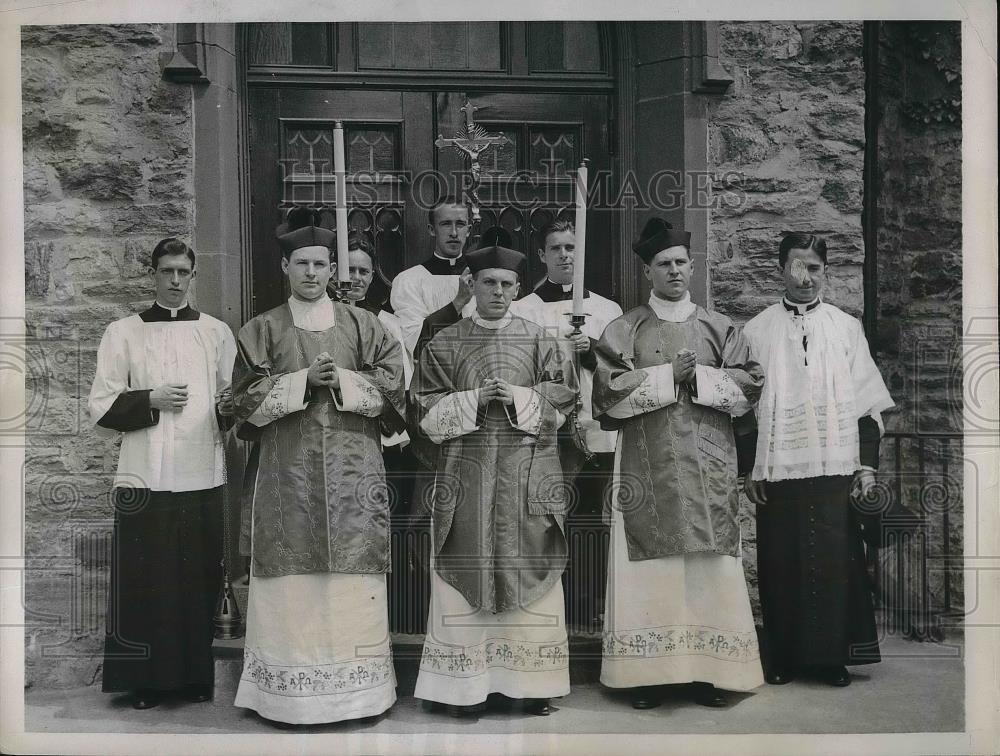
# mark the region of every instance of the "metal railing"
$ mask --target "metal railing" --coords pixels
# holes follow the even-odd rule
[[[957,432],[926,433],[891,431],[884,435],[877,490],[861,507],[880,516],[881,546],[869,552],[869,564],[873,567],[876,595],[887,620],[887,632],[901,634],[910,639],[941,641],[946,626],[962,614],[956,610],[956,596],[961,594],[961,571],[951,569],[956,534],[952,528],[960,527],[963,501],[963,435]]]

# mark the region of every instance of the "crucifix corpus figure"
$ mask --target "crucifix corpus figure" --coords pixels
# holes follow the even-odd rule
[[[444,138],[440,134],[434,143],[439,150],[451,146],[470,159],[471,181],[468,193],[472,210],[472,220],[474,232],[478,227],[480,216],[478,189],[481,179],[481,166],[478,158],[485,151],[494,146],[501,147],[509,143],[507,136],[490,134],[481,126],[475,124],[474,113],[478,108],[467,99],[461,110],[465,113],[466,127],[465,133],[459,132],[452,138]]]

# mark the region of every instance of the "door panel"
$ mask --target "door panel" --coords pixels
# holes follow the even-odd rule
[[[406,200],[409,183],[407,176],[430,164],[432,147],[429,93],[254,89],[250,91],[250,115],[253,126],[251,160],[253,251],[253,313],[262,312],[281,303],[286,294],[274,232],[292,206],[304,204],[320,211],[322,225],[333,228],[336,196],[332,159],[333,124],[338,120],[344,122],[348,174],[347,187],[350,227],[368,232],[374,242],[384,280],[375,290],[387,290],[388,281],[408,264],[405,239],[418,231]]]
[[[608,96],[544,93],[422,92],[255,88],[250,90],[250,121],[253,125],[251,162],[254,314],[278,305],[286,294],[274,232],[292,206],[305,205],[319,209],[324,226],[334,227],[335,190],[332,161],[332,131],[335,120],[344,121],[348,171],[349,220],[351,227],[368,232],[375,243],[381,277],[372,293],[378,300],[387,297],[389,282],[399,271],[426,258],[430,251],[426,211],[443,191],[460,192],[468,175],[467,159],[451,147],[438,151],[433,142],[439,134],[448,137],[465,132],[465,116],[461,109],[467,96],[476,108],[475,120],[490,131],[505,134],[513,143],[482,155],[482,231],[500,223],[513,234],[515,246],[528,255],[527,284],[535,285],[544,273],[537,253],[537,232],[557,214],[572,216],[574,197],[573,174],[581,157],[589,157],[591,177],[608,168]],[[593,211],[588,215],[587,286],[607,296],[616,296],[610,251],[610,213]]]
[[[536,253],[540,243],[537,234],[555,215],[573,217],[575,197],[573,177],[581,159],[589,158],[591,177],[611,166],[608,145],[608,101],[606,96],[594,95],[454,92],[438,94],[436,109],[440,134],[450,136],[465,129],[465,113],[460,110],[467,98],[476,108],[475,121],[492,133],[502,133],[515,143],[499,150],[495,148],[483,158],[483,181],[479,191],[482,208],[482,230],[498,224],[512,233],[516,247],[528,256],[527,285],[522,291],[527,292],[544,276],[544,267]],[[590,212],[588,216],[586,282],[588,287],[606,296],[614,296],[610,275],[610,218],[608,213]],[[466,161],[456,150],[442,151],[439,163],[441,171],[450,176],[467,170]]]

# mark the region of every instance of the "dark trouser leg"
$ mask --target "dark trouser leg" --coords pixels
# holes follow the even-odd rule
[[[427,562],[429,551],[429,496],[434,473],[422,468],[413,454],[411,444],[402,448],[398,446],[386,448],[383,454],[390,494],[391,546],[391,573],[387,575],[390,629],[394,632],[417,634],[425,631],[429,600],[430,583]]]
[[[574,480],[574,501],[566,519],[566,530],[569,552],[568,568],[564,575],[564,586],[567,622],[591,631],[601,630],[596,620],[604,611],[604,594],[606,585],[609,538],[608,528],[602,520],[603,505],[612,474],[614,454],[595,454],[583,467]]]

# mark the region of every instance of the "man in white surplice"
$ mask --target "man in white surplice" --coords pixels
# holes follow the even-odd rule
[[[606,429],[619,429],[612,496],[612,534],[605,618],[601,682],[611,687],[631,689],[633,707],[648,708],[659,705],[661,685],[687,683],[695,701],[708,706],[726,705],[718,688],[745,691],[763,684],[757,639],[740,557],[740,531],[738,522],[737,455],[732,418],[749,412],[760,391],[764,373],[750,357],[747,344],[728,317],[693,304],[688,290],[692,268],[689,232],[675,230],[665,221],[652,217],[635,246],[653,290],[647,304],[632,309],[607,327],[598,344],[593,403],[594,415]]]
[[[213,689],[212,618],[222,574],[222,489],[226,473],[219,414],[230,414],[231,401],[219,401],[228,390],[236,346],[228,325],[188,305],[188,287],[196,276],[194,251],[176,237],[159,241],[152,253],[150,270],[157,297],[149,309],[111,323],[101,339],[89,402],[90,416],[99,434],[122,436],[114,488],[115,520],[103,674],[103,691],[133,691],[132,705],[139,710],[156,706],[165,691],[180,690],[192,701],[209,701]]]
[[[412,358],[425,318],[448,304],[453,304],[457,316],[471,314],[469,289],[459,282],[466,265],[463,254],[470,229],[470,209],[453,197],[441,199],[428,213],[428,232],[433,240],[434,248],[431,256],[422,262],[402,271],[393,279],[389,301],[400,325],[405,346]]]
[[[573,280],[576,255],[575,225],[567,220],[556,219],[543,227],[538,237],[540,243],[538,254],[546,269],[545,279],[528,295],[512,303],[512,313],[540,325],[550,334],[563,339],[567,350],[575,351],[578,368],[577,382],[580,403],[572,431],[578,443],[590,457],[584,460],[580,454],[565,458],[568,463],[564,471],[572,488],[573,502],[567,514],[567,526],[570,549],[569,565],[564,580],[570,624],[574,619],[585,628],[599,624],[603,608],[603,596],[607,570],[606,529],[602,511],[611,477],[617,433],[603,430],[592,416],[591,400],[594,370],[596,366],[595,346],[606,326],[623,313],[619,304],[588,289],[582,293],[586,319],[579,333],[573,334],[570,321],[573,305]]]
[[[759,433],[745,489],[757,509],[758,569],[769,684],[785,684],[799,674],[810,674],[838,688],[849,685],[852,678],[846,666],[879,662],[878,636],[863,541],[877,548],[880,540],[873,518],[858,516],[851,504],[852,497],[866,493],[874,486],[883,426],[880,414],[895,405],[871,355],[861,322],[821,298],[827,267],[827,246],[823,237],[797,232],[786,235],[778,247],[778,266],[785,283],[785,296],[745,324],[745,333],[754,356],[766,367],[767,381],[757,412]]]

